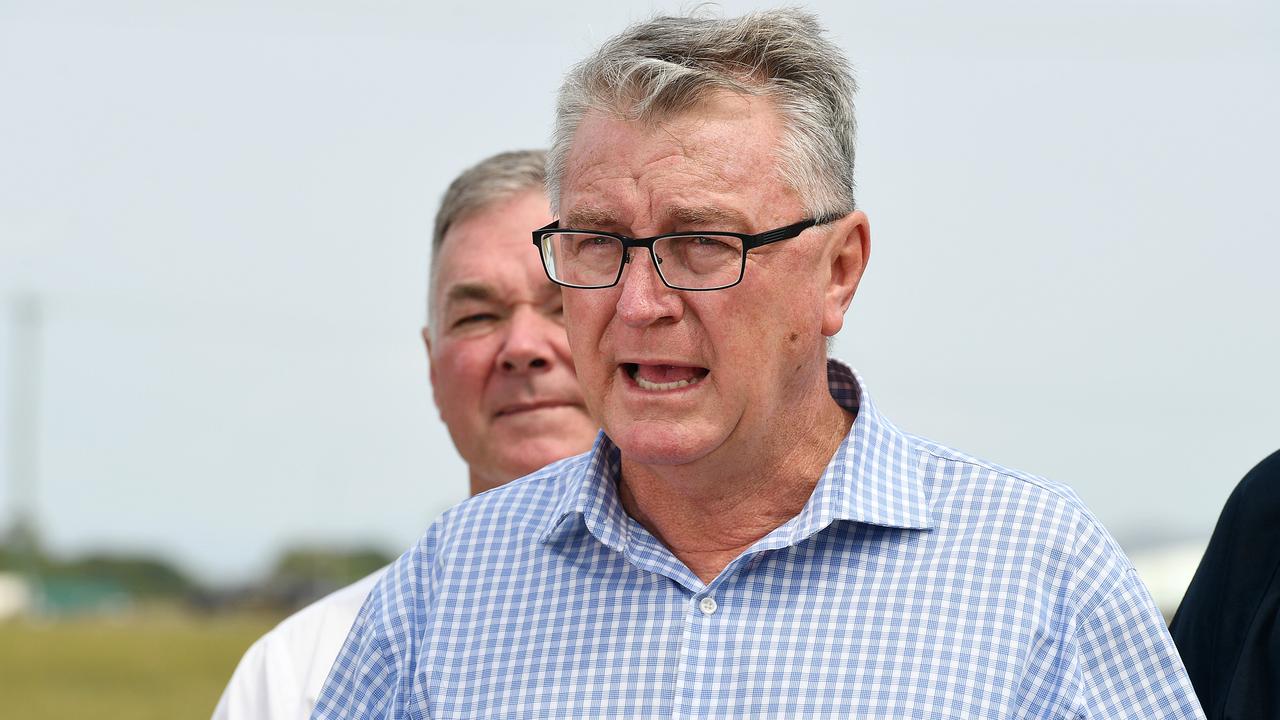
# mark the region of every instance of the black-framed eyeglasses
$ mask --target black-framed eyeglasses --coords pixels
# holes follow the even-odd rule
[[[559,220],[533,232],[533,243],[537,247],[548,278],[560,286],[584,289],[608,288],[618,284],[633,248],[645,248],[649,250],[660,278],[667,287],[679,290],[705,291],[729,288],[741,282],[744,273],[746,253],[754,248],[796,237],[808,228],[828,222],[836,218],[810,219],[754,235],[728,232],[685,232],[665,234],[647,238],[633,238],[609,232],[559,228]]]

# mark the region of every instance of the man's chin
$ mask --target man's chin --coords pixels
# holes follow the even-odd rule
[[[505,474],[513,479],[530,474],[550,464],[565,458],[578,455],[589,450],[594,439],[594,430],[589,437],[583,432],[582,437],[570,440],[564,436],[565,428],[552,428],[559,431],[555,435],[527,437],[514,440],[504,448],[502,464],[505,470]]]
[[[690,428],[686,425],[667,422],[644,421],[630,423],[616,435],[610,434],[610,438],[619,449],[626,462],[657,466],[678,466],[695,462],[709,455],[722,445],[725,439],[724,435],[711,428]]]

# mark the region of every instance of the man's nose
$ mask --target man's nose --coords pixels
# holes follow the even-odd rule
[[[658,275],[655,256],[649,251],[633,247],[619,283],[621,287],[616,309],[617,314],[624,323],[632,327],[644,327],[663,321],[674,322],[679,320],[683,312],[683,303],[678,292],[666,286]]]
[[[550,333],[557,332],[563,334],[563,328],[532,309],[521,307],[514,311],[509,321],[508,331],[498,355],[497,360],[500,368],[503,372],[515,374],[533,372],[550,367],[555,359],[554,336]]]

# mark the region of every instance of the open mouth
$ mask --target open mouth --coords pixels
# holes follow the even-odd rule
[[[694,385],[702,381],[709,373],[709,369],[693,366],[658,364],[653,365],[633,363],[623,363],[621,366],[624,371],[643,391],[663,391],[674,390]]]

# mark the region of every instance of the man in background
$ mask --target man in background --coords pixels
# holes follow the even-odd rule
[[[448,187],[437,214],[433,238],[427,326],[421,331],[428,352],[434,401],[457,449],[469,466],[470,494],[482,493],[556,460],[588,450],[598,427],[587,415],[564,332],[560,289],[549,281],[529,245],[528,230],[550,220],[544,185],[545,152],[520,151],[498,154],[465,171]],[[364,599],[381,574],[381,570],[296,612],[252,645],[241,660],[213,713],[219,720],[308,718],[328,671]]]

